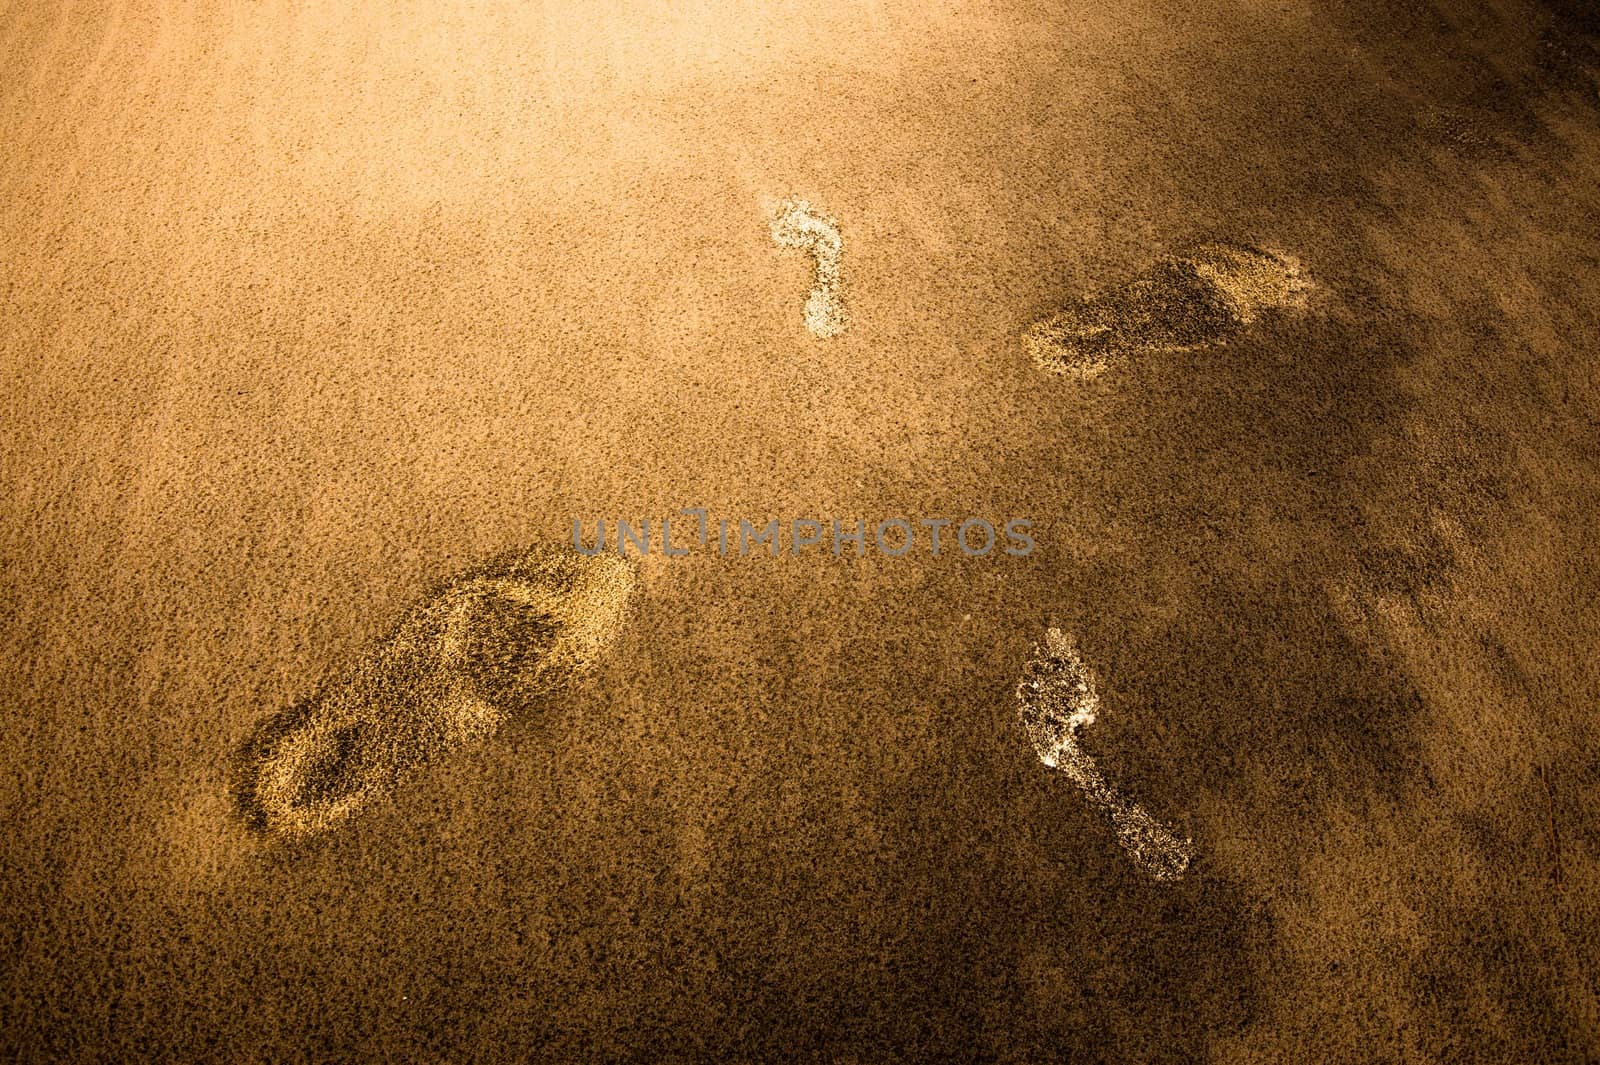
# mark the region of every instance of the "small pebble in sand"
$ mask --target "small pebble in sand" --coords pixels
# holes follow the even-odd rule
[[[1086,297],[1033,324],[1024,334],[1024,348],[1043,371],[1090,381],[1124,358],[1144,352],[1180,351],[1223,342],[1257,321],[1266,311],[1299,307],[1309,286],[1295,260],[1250,246],[1219,242],[1199,245],[1177,255],[1164,257],[1120,288]]]
[[[1093,803],[1110,817],[1121,845],[1144,871],[1157,881],[1179,880],[1189,865],[1192,846],[1124,797],[1106,780],[1093,759],[1078,746],[1077,732],[1095,721],[1100,705],[1093,674],[1079,657],[1072,637],[1052,627],[1025,667],[1017,689],[1019,713],[1023,728],[1041,762],[1064,773]]]
[[[789,199],[778,204],[770,223],[771,239],[780,246],[805,250],[814,256],[814,284],[803,307],[803,316],[807,329],[818,338],[833,337],[842,332],[849,321],[842,295],[842,238],[836,221],[815,211],[805,199]]]
[[[487,738],[518,711],[595,661],[616,635],[633,580],[633,565],[619,558],[537,549],[499,558],[460,575],[404,615],[389,638],[316,693],[263,723],[241,751],[236,798],[252,826],[279,837],[305,837],[326,831],[391,791],[411,769]]]

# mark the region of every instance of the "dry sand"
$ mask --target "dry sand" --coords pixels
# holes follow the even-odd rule
[[[0,1051],[27,1060],[425,1060],[1594,1061],[1600,1041],[1596,430],[1600,296],[1600,80],[1584,3],[1184,0],[1174,3],[282,3],[9,3],[0,17],[0,576],[7,713],[0,729]],[[229,806],[230,759],[258,726],[361,660],[436,583],[505,551],[567,539],[573,519],[657,517],[687,505],[738,518],[1031,517],[1040,547],[1028,557],[644,559],[623,631],[593,670],[328,833],[288,843],[255,834]],[[1317,286],[1304,310],[1263,316],[1222,343],[1131,358],[1092,381],[1043,375],[1021,349],[1028,325],[1206,241],[1291,252]],[[1040,763],[1016,719],[1015,680],[1041,631],[1072,631],[1110,712],[1084,734],[1100,769],[1195,847],[1183,879],[1157,884],[1126,858],[1099,812]],[[821,344],[798,326],[804,267],[771,240],[765,205],[790,196],[824,208],[846,234],[850,328]]]

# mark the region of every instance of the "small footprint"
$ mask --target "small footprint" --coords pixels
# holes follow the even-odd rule
[[[1072,637],[1052,627],[1025,667],[1017,691],[1020,720],[1042,764],[1061,771],[1110,817],[1121,845],[1136,863],[1158,882],[1181,879],[1190,861],[1191,844],[1151,817],[1142,807],[1125,799],[1104,777],[1092,758],[1077,745],[1077,730],[1094,722],[1100,706],[1093,674],[1079,658]]]
[[[1161,259],[1119,289],[1086,297],[1032,325],[1024,335],[1024,347],[1043,371],[1090,381],[1127,357],[1147,352],[1180,351],[1221,343],[1256,322],[1266,311],[1301,306],[1309,286],[1295,260],[1247,245],[1209,242]]]
[[[771,218],[770,229],[772,240],[780,246],[803,249],[814,256],[814,283],[803,308],[803,317],[808,330],[818,338],[829,338],[840,334],[849,322],[843,299],[842,256],[842,237],[836,221],[817,212],[804,199],[789,199],[778,204]]]
[[[632,564],[612,556],[585,557],[553,549],[535,549],[502,557],[465,572],[406,613],[385,641],[307,699],[265,721],[240,750],[235,798],[250,825],[279,837],[303,837],[325,832],[389,793],[414,768],[487,738],[519,710],[596,660],[616,635],[633,580]]]

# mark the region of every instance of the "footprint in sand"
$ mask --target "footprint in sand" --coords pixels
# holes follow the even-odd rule
[[[311,696],[263,723],[241,750],[236,794],[240,808],[252,826],[276,837],[304,837],[326,831],[392,791],[411,769],[487,738],[519,710],[596,660],[616,635],[633,581],[633,565],[613,556],[586,557],[552,549],[535,549],[502,557],[461,574],[405,614],[385,641]]]
[[[803,317],[808,330],[818,338],[829,338],[841,333],[849,321],[843,300],[842,255],[842,237],[836,221],[815,211],[804,199],[789,199],[777,205],[771,216],[770,229],[772,240],[780,246],[801,249],[810,253],[814,260],[814,283],[803,308]]]
[[[1037,365],[1045,372],[1088,380],[1097,377],[1117,361],[1146,352],[1180,351],[1221,343],[1250,326],[1268,311],[1302,306],[1308,285],[1296,261],[1252,246],[1218,242],[1198,245],[1180,254],[1164,257],[1122,287],[1086,297],[1032,325],[1024,335],[1024,346]]]
[[[1025,667],[1017,691],[1020,721],[1038,757],[1046,766],[1061,770],[1112,822],[1121,845],[1144,871],[1159,882],[1181,879],[1190,861],[1191,845],[1149,815],[1142,807],[1127,800],[1107,781],[1092,758],[1078,744],[1078,730],[1094,722],[1100,706],[1093,673],[1079,658],[1072,637],[1052,627]]]

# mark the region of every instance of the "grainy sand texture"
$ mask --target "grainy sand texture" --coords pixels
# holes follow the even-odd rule
[[[0,1],[0,980],[0,1059],[27,1061],[571,1061],[1589,1063],[1600,1059],[1600,496],[1600,18],[1581,0],[725,0]],[[1083,757],[1078,779],[1045,765],[1019,718],[1018,683],[1043,640],[1048,676],[1093,675],[1094,724],[1063,699],[1051,727]],[[716,552],[719,521],[865,525],[865,550]],[[574,552],[571,528],[670,519],[682,556]],[[1033,551],[964,553],[953,536],[969,520],[1030,522]],[[878,524],[916,530],[917,548],[897,558],[872,546]],[[935,556],[922,521],[949,521]]]

